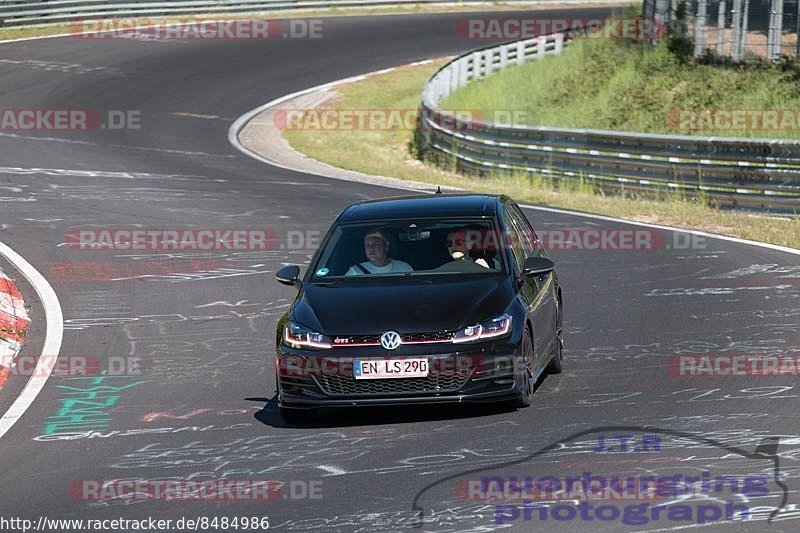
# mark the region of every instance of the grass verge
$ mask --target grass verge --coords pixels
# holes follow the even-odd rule
[[[657,46],[616,39],[581,38],[573,41],[559,57],[551,56],[507,69],[470,84],[452,94],[442,105],[446,109],[514,110],[520,112],[518,122],[530,125],[615,130],[688,135],[800,139],[800,69],[797,65],[756,62],[740,65],[681,59],[668,49],[667,39],[662,39]],[[738,123],[716,111],[740,111]],[[759,112],[753,120],[746,117],[751,112],[769,111],[774,117]]]
[[[709,231],[721,234],[782,245],[800,249],[800,219],[781,218],[718,210],[678,196],[667,196],[661,202],[643,198],[628,198],[595,194],[589,185],[569,182],[558,186],[543,177],[513,176],[497,176],[485,178],[472,178],[429,166],[411,157],[408,150],[413,129],[290,129],[285,132],[286,139],[297,150],[311,157],[338,167],[366,173],[458,187],[478,192],[509,195],[520,201],[629,219],[639,221]],[[419,104],[421,89],[425,81],[442,62],[398,69],[337,88],[338,97],[326,106],[342,110],[395,109],[412,114]]]

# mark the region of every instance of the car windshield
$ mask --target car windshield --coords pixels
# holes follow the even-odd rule
[[[410,220],[396,220],[354,224],[341,224],[335,228],[318,256],[318,260],[313,267],[312,281],[325,281],[335,279],[389,277],[393,278],[443,275],[468,276],[494,275],[507,272],[501,245],[502,240],[493,220],[484,218],[428,218]]]

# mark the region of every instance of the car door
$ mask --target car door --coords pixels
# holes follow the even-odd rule
[[[534,329],[534,345],[537,349],[537,364],[544,363],[544,357],[551,352],[555,337],[554,333],[556,325],[555,296],[555,285],[553,272],[538,276],[531,276],[525,283],[531,285],[531,290],[526,293],[532,298],[527,302]],[[543,255],[538,246],[538,239],[531,225],[517,205],[512,203],[508,208],[509,217],[512,224],[519,236],[518,246],[524,258],[536,255]]]

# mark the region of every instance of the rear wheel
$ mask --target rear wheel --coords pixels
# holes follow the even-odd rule
[[[522,390],[519,397],[513,401],[513,405],[518,408],[523,408],[531,405],[535,386],[533,366],[534,362],[534,354],[532,338],[529,330],[526,326],[525,328],[521,345],[522,371]]]
[[[557,316],[553,342],[552,357],[546,369],[547,372],[551,374],[557,374],[562,372],[563,360],[563,315],[560,297],[556,299],[556,310]]]

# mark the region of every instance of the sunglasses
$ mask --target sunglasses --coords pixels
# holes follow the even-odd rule
[[[446,247],[451,247],[455,244],[459,245],[460,246],[465,244],[467,240],[463,239],[459,239],[451,240],[449,238],[446,242]]]

